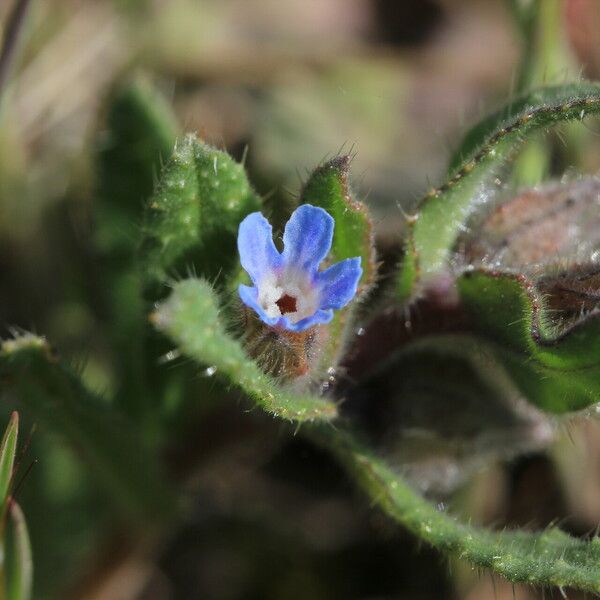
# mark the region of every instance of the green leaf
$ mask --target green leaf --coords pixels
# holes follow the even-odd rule
[[[361,415],[357,422],[373,447],[385,448],[386,455],[408,480],[418,482],[419,487],[435,495],[446,495],[453,491],[475,470],[499,458],[505,460],[523,453],[541,449],[553,440],[553,429],[546,414],[528,407],[504,369],[496,361],[493,349],[480,337],[461,334],[426,335],[402,346],[387,360],[378,362],[375,370],[352,390],[342,408],[342,415]]]
[[[143,238],[140,254],[149,283],[163,283],[181,271],[193,266],[196,273],[211,277],[225,273],[237,262],[236,239],[239,223],[248,213],[260,209],[259,199],[248,183],[243,166],[237,163],[226,153],[201,142],[196,136],[190,134],[178,143],[171,158],[163,169],[159,183],[147,207],[143,230]]]
[[[475,158],[491,144],[492,147],[508,135],[517,140],[523,134],[562,122],[582,118],[581,111],[585,111],[583,116],[599,113],[600,85],[587,82],[580,82],[563,85],[542,87],[528,92],[513,99],[500,109],[484,118],[469,130],[450,161],[449,174],[453,175],[460,171],[464,164]]]
[[[334,235],[330,254],[332,263],[354,257],[361,257],[363,272],[359,285],[358,298],[371,287],[375,279],[376,269],[375,251],[372,224],[366,206],[352,197],[348,179],[350,163],[350,156],[340,156],[318,167],[311,175],[301,193],[300,203],[307,203],[324,208],[335,220]],[[355,302],[344,309],[337,311],[329,327],[329,337],[328,346],[324,349],[323,358],[327,366],[337,363],[347,338],[346,326],[351,320],[351,312]]]
[[[11,415],[10,420],[0,444],[0,506],[5,507],[8,499],[10,485],[12,480],[18,436],[19,420],[19,415],[15,410]]]
[[[31,599],[33,583],[33,563],[31,547],[28,530],[24,515],[20,506],[12,500],[9,511],[12,527],[11,543],[6,549],[8,556],[9,569],[7,573],[7,600],[26,600]]]
[[[132,81],[118,87],[109,100],[105,124],[97,142],[97,188],[95,234],[96,243],[104,251],[125,251],[130,253],[135,249],[144,205],[152,192],[155,180],[160,170],[161,162],[170,156],[179,130],[174,114],[164,99],[145,78],[139,77]]]
[[[475,206],[490,192],[488,188],[491,180],[506,161],[525,140],[527,136],[538,130],[563,122],[582,119],[587,115],[600,113],[600,85],[580,83],[570,85],[542,88],[511,101],[506,107],[482,121],[468,133],[451,163],[450,179],[438,188],[431,190],[421,202],[417,216],[408,221],[408,238],[404,262],[398,277],[397,292],[402,301],[412,298],[428,280],[448,268],[448,257],[465,222]]]
[[[551,322],[541,295],[527,278],[513,274],[480,270],[465,273],[457,282],[462,301],[480,333],[496,345],[498,355],[525,396],[537,406],[554,414],[578,410],[597,402],[600,394],[600,320],[597,314],[593,313],[582,319],[569,329],[560,332]]]
[[[239,342],[228,335],[222,322],[217,299],[210,285],[204,280],[190,279],[175,284],[170,297],[160,305],[151,318],[158,329],[172,338],[181,352],[207,367],[207,375],[220,374],[239,387],[264,410],[280,418],[297,421],[306,421],[318,419],[331,419],[336,416],[336,406],[328,399],[299,394],[275,384],[273,380],[262,372],[255,363],[248,358]]]
[[[174,114],[163,97],[146,78],[139,76],[118,86],[108,100],[108,108],[96,141],[96,196],[94,206],[95,219],[94,240],[99,251],[101,301],[105,303],[101,313],[105,320],[104,325],[116,354],[121,358],[117,363],[119,389],[114,402],[134,417],[144,418],[155,405],[150,398],[148,379],[148,353],[145,348],[147,323],[145,319],[146,309],[143,299],[141,277],[136,267],[135,252],[139,244],[139,232],[145,205],[151,194],[163,160],[170,156],[179,130]]]
[[[335,226],[331,252],[332,261],[336,262],[347,258],[358,257],[362,258],[363,274],[359,284],[364,288],[372,284],[375,276],[375,267],[374,244],[372,226],[366,206],[353,198],[351,192],[348,179],[350,163],[350,157],[346,155],[336,158],[320,166],[313,172],[302,190],[300,203],[308,203],[324,208],[335,220]]]
[[[24,334],[12,340],[4,341],[0,347],[0,379],[3,383],[3,391],[22,404],[22,408],[48,428],[63,436],[73,449],[85,462],[113,499],[115,505],[132,521],[145,527],[154,521],[169,516],[173,501],[162,477],[157,458],[142,442],[135,427],[120,417],[117,412],[87,390],[76,375],[58,359],[44,339],[30,334]]]
[[[313,427],[308,433],[320,444],[330,449],[376,505],[418,537],[443,552],[468,561],[476,567],[490,569],[514,583],[561,586],[596,592],[600,591],[600,541],[597,537],[589,541],[572,538],[555,527],[536,533],[505,530],[496,532],[462,523],[450,515],[437,509],[418,494],[382,460],[355,442],[352,436],[342,430]]]

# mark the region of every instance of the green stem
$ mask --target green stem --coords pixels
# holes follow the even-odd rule
[[[563,39],[562,17],[563,5],[562,0],[536,0],[526,3],[514,0],[510,3],[522,37],[522,56],[517,76],[515,93],[519,94],[538,86],[558,83],[559,79],[568,71],[567,49]],[[550,174],[551,153],[552,147],[538,134],[529,142],[515,162],[513,180],[517,186],[529,186],[539,183]]]
[[[512,582],[537,585],[567,586],[600,593],[600,544],[598,538],[588,541],[574,539],[554,527],[535,533],[508,530],[494,531],[462,523],[447,513],[439,510],[419,495],[383,460],[359,445],[348,430],[320,427],[305,429],[309,437],[332,452],[376,505],[415,535],[439,550],[466,560],[478,567],[492,570]]]

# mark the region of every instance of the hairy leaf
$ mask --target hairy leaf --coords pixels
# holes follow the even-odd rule
[[[211,278],[226,272],[236,262],[236,236],[239,223],[249,213],[260,208],[259,199],[248,183],[243,166],[237,163],[226,153],[201,142],[195,135],[188,135],[178,142],[171,158],[163,169],[158,185],[147,207],[140,255],[143,262],[149,283],[167,281],[180,271],[193,267],[197,273]]]
[[[418,292],[421,286],[437,274],[447,268],[448,256],[467,218],[481,200],[489,195],[487,187],[501,166],[524,141],[526,136],[536,131],[560,123],[583,118],[587,115],[600,113],[600,85],[579,83],[570,85],[542,88],[511,101],[506,107],[482,121],[469,132],[451,163],[450,177],[446,183],[430,191],[421,203],[416,217],[408,220],[408,238],[404,261],[398,280],[398,294],[402,300],[408,299]]]
[[[302,191],[300,201],[322,207],[335,218],[335,227],[330,259],[335,262],[354,257],[361,257],[363,272],[359,285],[358,297],[374,283],[376,271],[375,252],[372,225],[366,206],[352,197],[348,179],[350,160],[350,156],[340,156],[319,167],[311,174]],[[346,324],[351,322],[351,310],[357,305],[353,303],[344,309],[337,311],[329,329],[330,334],[328,346],[323,353],[323,363],[327,366],[337,364],[348,334],[345,330]]]
[[[457,247],[458,255],[469,265],[484,265],[505,269],[515,269],[519,272],[536,273],[560,261],[589,260],[600,245],[600,215],[598,209],[598,197],[600,193],[600,179],[596,176],[584,176],[565,182],[554,182],[524,190],[514,197],[502,202],[488,214],[477,216],[466,234],[462,236]]]
[[[447,494],[463,483],[473,471],[494,460],[507,459],[522,453],[543,448],[553,440],[553,428],[544,414],[527,404],[502,367],[498,365],[491,347],[479,338],[463,334],[427,335],[403,346],[358,385],[350,388],[340,409],[342,417],[349,417],[368,438],[370,446],[384,451],[391,465],[402,468],[402,472],[418,489],[437,494]]]
[[[372,224],[365,205],[359,202],[352,197],[348,179],[350,163],[350,156],[340,156],[320,166],[313,172],[302,190],[300,202],[312,204],[324,208],[335,220],[335,226],[331,254],[332,261],[336,262],[348,258],[360,256],[362,260],[363,274],[359,285],[363,288],[372,284],[375,276],[375,262]]]
[[[595,262],[585,262],[580,264],[569,264],[565,267],[550,269],[545,273],[536,278],[536,286],[544,300],[548,316],[558,327],[563,328],[575,324],[585,316],[598,309],[600,305],[600,265]]]
[[[526,277],[507,273],[488,271],[466,272],[458,281],[458,287],[465,308],[472,316],[480,332],[496,345],[499,356],[526,397],[540,408],[553,413],[562,413],[581,409],[597,401],[600,393],[600,321],[596,313],[592,313],[570,328],[562,330],[558,329],[549,316],[542,296]]]
[[[191,279],[176,283],[170,296],[151,317],[158,329],[171,337],[180,351],[206,367],[209,375],[217,373],[223,375],[233,384],[238,386],[262,408],[276,416],[289,420],[302,421],[333,418],[336,414],[336,406],[328,399],[299,394],[275,384],[273,380],[262,372],[255,363],[248,358],[239,342],[228,335],[222,322],[217,299],[210,285],[204,280]]]

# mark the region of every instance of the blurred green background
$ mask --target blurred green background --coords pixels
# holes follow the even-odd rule
[[[467,126],[516,92],[533,85],[574,80],[582,73],[593,78],[600,71],[600,6],[594,0],[511,2],[496,0],[213,0],[32,0],[0,104],[0,323],[5,337],[13,326],[43,334],[78,368],[89,387],[108,399],[116,389],[119,370],[135,357],[111,355],[108,321],[116,318],[104,299],[105,271],[126,260],[142,206],[154,183],[146,173],[142,188],[120,190],[130,196],[131,222],[110,221],[103,212],[102,158],[111,147],[106,116],[110,100],[132,81],[156,90],[173,109],[179,131],[195,131],[246,164],[251,181],[281,219],[311,167],[343,151],[353,154],[353,185],[373,213],[380,252],[394,252],[399,245],[405,211],[409,213],[421,194],[444,176],[447,160]],[[449,564],[368,507],[331,459],[300,440],[290,442],[269,418],[241,413],[235,395],[214,406],[203,402],[199,390],[213,383],[198,375],[185,424],[186,443],[166,458],[175,473],[195,465],[187,480],[191,518],[151,551],[123,535],[93,472],[60,439],[41,428],[34,430],[24,463],[36,462],[17,494],[28,519],[34,553],[36,598],[135,599],[339,598],[464,599],[542,598],[541,593],[477,574],[458,561]],[[499,525],[542,526],[555,519],[567,519],[565,529],[581,535],[600,522],[600,425],[583,418],[557,430],[549,449],[508,463],[489,459],[453,496],[438,498],[474,521]],[[534,184],[571,166],[594,173],[600,164],[598,133],[580,125],[563,131],[567,140],[577,138],[576,152],[558,136],[531,145],[519,164],[518,183]],[[532,5],[535,17],[531,24],[516,19],[510,4]],[[0,4],[0,22],[6,24],[13,2]],[[1,407],[6,419],[12,407],[9,396]],[[24,438],[35,423],[23,420]],[[121,248],[107,258],[106,248]]]

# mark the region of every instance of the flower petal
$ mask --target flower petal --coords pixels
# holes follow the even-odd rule
[[[307,329],[315,325],[327,323],[331,321],[333,317],[333,310],[317,310],[314,314],[295,323],[290,322],[288,318],[284,316],[276,317],[269,317],[258,302],[258,292],[257,288],[244,285],[239,285],[238,290],[239,296],[244,304],[256,312],[260,319],[266,324],[271,327],[282,327],[289,331],[299,332]]]
[[[266,324],[270,326],[276,326],[282,319],[282,317],[269,317],[258,302],[258,288],[244,285],[240,285],[238,288],[238,293],[243,303],[256,312],[261,320]]]
[[[248,215],[239,225],[237,244],[241,263],[255,285],[260,282],[265,273],[274,271],[282,265],[282,256],[277,250],[273,241],[272,227],[265,217],[259,211]]]
[[[312,315],[294,323],[289,322],[288,318],[284,316],[281,318],[282,324],[287,330],[298,332],[303,331],[315,325],[329,323],[333,317],[333,310],[323,310],[319,309]]]
[[[333,235],[334,220],[324,209],[307,204],[304,204],[297,208],[291,216],[285,227],[283,238],[284,245],[283,256],[283,261],[287,268],[292,267],[303,271],[316,272],[319,264],[327,255],[331,247]]]
[[[316,275],[316,284],[320,289],[320,308],[325,309],[339,309],[346,305],[355,296],[360,278],[362,274],[361,261],[360,257],[346,259],[337,263]]]

